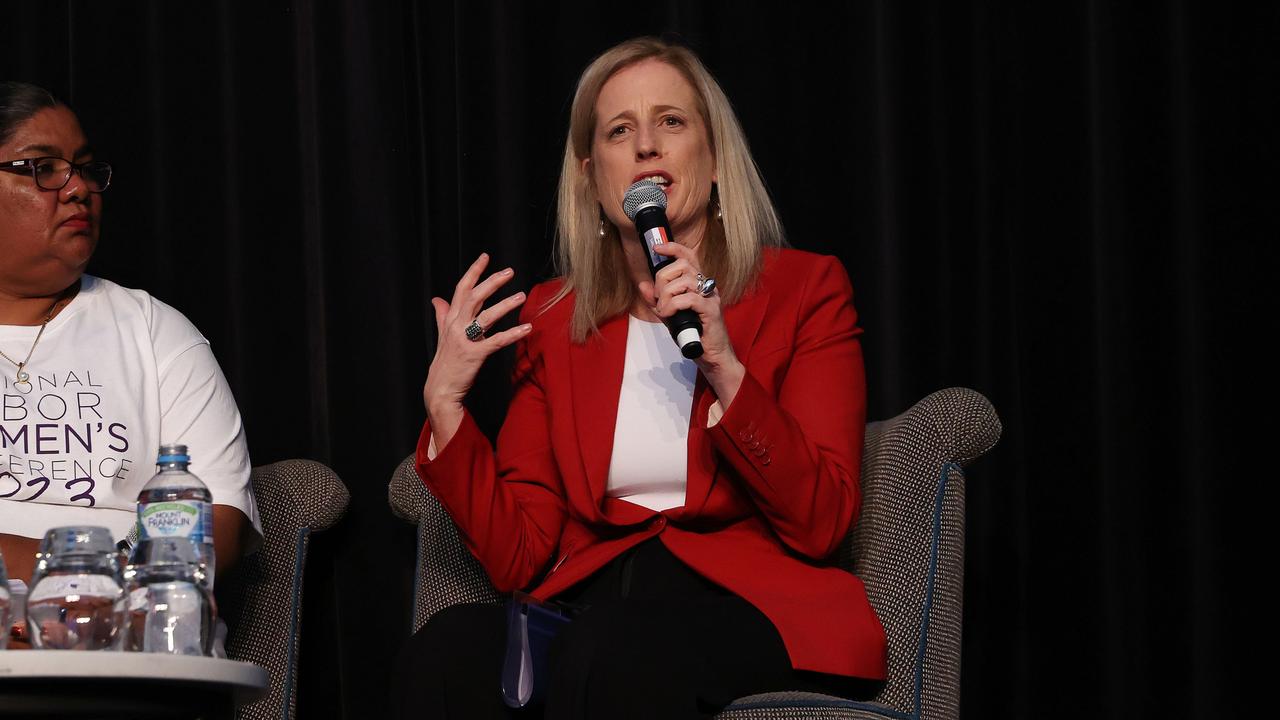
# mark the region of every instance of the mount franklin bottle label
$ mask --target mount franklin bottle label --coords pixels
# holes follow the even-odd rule
[[[150,503],[139,509],[139,522],[141,539],[150,539],[172,537],[187,537],[199,544],[212,537],[207,526],[211,510],[205,502],[193,500],[177,500]]]

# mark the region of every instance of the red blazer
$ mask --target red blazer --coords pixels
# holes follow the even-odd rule
[[[707,429],[707,412],[716,399],[701,374],[696,381],[689,438],[686,505],[660,513],[605,495],[624,360],[628,323],[625,314],[605,322],[598,336],[576,345],[569,338],[572,295],[537,315],[559,282],[541,284],[531,291],[521,318],[534,329],[517,347],[513,397],[494,452],[469,415],[437,458],[428,461],[429,423],[423,430],[416,452],[419,474],[458,524],[463,539],[501,592],[533,586],[532,594],[548,599],[582,580],[633,545],[656,535],[682,562],[758,607],[777,627],[796,669],[880,679],[885,677],[885,635],[859,579],[827,562],[856,517],[860,502],[858,479],[865,420],[865,383],[850,282],[838,259],[792,250],[767,250],[757,288],[723,311],[733,346],[749,372],[733,402],[716,425]]]

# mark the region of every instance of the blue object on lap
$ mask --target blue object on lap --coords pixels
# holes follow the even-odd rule
[[[551,642],[561,629],[572,620],[578,608],[562,603],[541,601],[522,592],[517,592],[507,603],[507,644],[502,670],[501,683],[504,702],[511,708],[522,708],[545,700],[548,678],[549,652]]]

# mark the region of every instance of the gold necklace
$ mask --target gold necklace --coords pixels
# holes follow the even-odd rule
[[[50,308],[38,331],[35,339],[24,360],[19,362],[0,350],[0,356],[16,366],[17,370],[15,377],[15,389],[25,392],[30,390],[31,386],[29,379],[29,374],[25,369],[31,358],[40,340],[45,329],[52,319],[63,298],[59,298]]]

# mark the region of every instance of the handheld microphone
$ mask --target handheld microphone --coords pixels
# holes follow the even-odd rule
[[[625,193],[623,204],[624,213],[634,222],[638,234],[645,247],[645,254],[651,273],[656,277],[658,271],[676,260],[676,258],[657,254],[654,249],[657,245],[675,241],[666,217],[667,197],[657,184],[649,180],[640,180],[631,185]],[[691,310],[686,309],[677,311],[672,317],[664,321],[684,357],[694,360],[703,354],[701,335],[702,328],[696,313]]]

